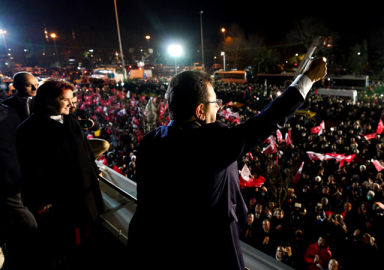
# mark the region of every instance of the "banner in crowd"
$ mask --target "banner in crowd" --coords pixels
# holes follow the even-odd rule
[[[371,161],[373,165],[374,165],[378,172],[379,172],[384,169],[384,165],[383,167],[380,162],[381,161],[375,160],[372,159]]]
[[[362,133],[362,135],[367,141],[376,137],[377,134],[375,133],[371,133],[373,134],[363,135]]]
[[[376,132],[377,134],[381,134],[383,132],[384,126],[382,120],[380,119],[378,124]]]
[[[287,133],[286,132],[285,141],[285,142],[288,147],[291,143],[291,133],[289,129]]]
[[[320,125],[315,127],[312,127],[311,130],[312,133],[317,134],[320,136],[325,128],[325,125],[323,120]]]
[[[276,131],[276,135],[279,143],[282,143],[283,142],[282,135],[282,134],[279,129]]]

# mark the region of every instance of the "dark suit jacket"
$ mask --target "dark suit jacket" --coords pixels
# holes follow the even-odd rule
[[[22,175],[21,177],[19,162],[16,150],[16,133],[17,127],[20,121],[17,112],[13,109],[4,105],[0,104],[0,205],[4,199],[18,193],[21,191],[22,179]]]
[[[26,113],[23,98],[18,96],[19,95],[14,95],[2,101],[1,102],[1,103],[13,108],[19,115],[20,119],[20,123],[24,121],[24,120],[28,118],[28,116]],[[30,102],[30,114],[34,113],[33,112],[33,109],[35,98],[34,96]]]
[[[246,222],[247,209],[240,192],[237,159],[248,152],[262,142],[278,128],[282,127],[288,119],[305,100],[296,88],[288,88],[283,94],[272,102],[258,115],[232,129],[220,122],[199,126],[196,122],[181,123],[172,120],[168,126],[160,127],[146,135],[140,143],[137,156],[137,190],[138,206],[130,225],[128,235],[128,243],[132,265],[136,264],[136,269],[151,269],[158,268],[175,269],[182,265],[188,269],[245,269],[239,239],[239,235]],[[153,233],[153,224],[156,224],[156,231]]]
[[[65,228],[76,228],[92,223],[103,209],[103,202],[97,176],[98,170],[94,161],[94,156],[89,144],[75,116],[71,115],[65,116],[63,124],[35,113],[18,127],[16,144],[20,162],[22,174],[25,180],[25,187],[22,193],[24,203],[36,217],[39,209],[51,203],[60,227]]]

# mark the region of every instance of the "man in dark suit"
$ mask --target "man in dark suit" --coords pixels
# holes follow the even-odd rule
[[[6,243],[8,252],[7,263],[7,269],[17,269],[17,265],[20,259],[25,259],[25,254],[29,252],[25,247],[28,236],[38,227],[34,217],[27,207],[24,206],[21,198],[21,194],[23,179],[20,170],[19,161],[16,149],[16,132],[19,121],[19,117],[17,113],[14,109],[0,103],[0,246]]]
[[[157,268],[176,269],[182,268],[191,269],[245,269],[239,238],[239,234],[246,224],[247,208],[240,192],[237,160],[254,148],[279,128],[282,128],[291,115],[301,106],[313,83],[326,75],[326,62],[322,59],[312,61],[304,75],[300,75],[291,86],[265,108],[262,112],[232,129],[215,119],[222,100],[217,100],[209,75],[199,71],[189,71],[181,73],[172,78],[167,93],[167,97],[171,121],[168,126],[163,126],[146,134],[139,146],[137,154],[137,209],[129,225],[128,238],[130,265],[133,269],[153,269]]]
[[[16,95],[10,97],[0,102],[16,110],[19,115],[20,119],[20,123],[22,122],[31,115],[33,111],[34,101],[39,85],[36,78],[31,74],[27,72],[19,72],[14,75],[13,80],[13,85],[17,91]]]

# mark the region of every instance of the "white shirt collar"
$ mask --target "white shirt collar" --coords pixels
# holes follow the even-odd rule
[[[53,120],[57,121],[63,124],[64,120],[62,115],[48,115],[49,118]]]

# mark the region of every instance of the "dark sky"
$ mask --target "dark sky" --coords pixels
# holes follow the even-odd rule
[[[125,48],[140,43],[146,47],[145,35],[151,35],[151,47],[164,47],[173,42],[177,41],[187,48],[198,46],[200,42],[200,10],[204,11],[203,16],[203,30],[205,43],[217,43],[223,35],[219,30],[223,27],[228,28],[232,23],[236,23],[248,33],[257,33],[266,37],[268,42],[282,41],[287,33],[294,27],[294,22],[306,16],[311,16],[323,21],[328,28],[337,31],[346,36],[355,36],[356,40],[361,39],[366,35],[383,24],[379,7],[372,7],[362,2],[355,4],[349,3],[341,7],[335,5],[337,1],[327,1],[317,2],[317,7],[313,6],[313,2],[288,1],[283,3],[279,1],[218,1],[197,0],[183,1],[170,0],[148,1],[139,1],[117,0],[117,4],[122,37]],[[5,29],[8,33],[6,37],[8,45],[19,42],[39,42],[44,39],[43,31],[45,26],[49,32],[55,32],[59,37],[65,35],[70,36],[73,28],[76,34],[76,39],[92,36],[89,46],[95,42],[99,43],[92,46],[111,46],[118,48],[115,13],[113,0],[65,0],[61,1],[49,0],[21,1],[11,0],[0,0],[0,29]]]

